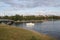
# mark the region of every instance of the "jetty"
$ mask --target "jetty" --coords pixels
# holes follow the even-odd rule
[[[14,23],[14,21],[9,19],[0,19],[0,24],[3,24],[1,23],[5,24],[9,24],[9,25]]]

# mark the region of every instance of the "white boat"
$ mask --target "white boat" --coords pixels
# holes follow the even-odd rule
[[[33,23],[26,23],[26,25],[32,26],[36,25]]]

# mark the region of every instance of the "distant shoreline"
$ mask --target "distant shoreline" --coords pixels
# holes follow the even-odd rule
[[[27,21],[24,20],[20,21],[13,21],[16,23],[31,23],[29,22],[35,23],[39,23],[40,22],[41,23],[47,21],[58,21],[56,20],[29,20]]]

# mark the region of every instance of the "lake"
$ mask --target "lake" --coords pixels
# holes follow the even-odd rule
[[[25,25],[28,23],[24,23],[14,24],[15,26],[24,28],[24,29],[37,31],[37,32],[41,33],[46,34],[55,38],[57,38],[57,40],[60,40],[60,21],[47,21],[39,23],[34,23],[34,25]]]

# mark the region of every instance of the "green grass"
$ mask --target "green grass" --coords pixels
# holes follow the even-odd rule
[[[0,24],[0,40],[54,40],[54,39],[45,35],[37,33],[38,32],[33,32],[25,29],[14,27],[7,25]]]

